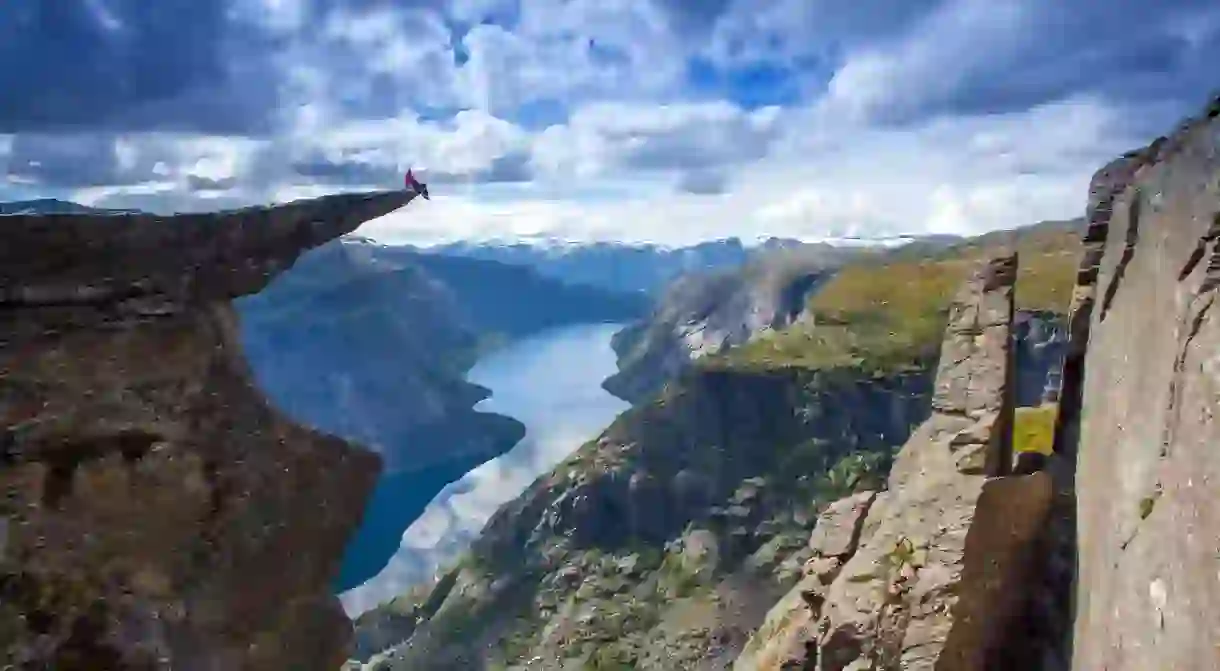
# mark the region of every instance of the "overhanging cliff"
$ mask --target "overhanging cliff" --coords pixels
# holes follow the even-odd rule
[[[20,668],[89,669],[334,669],[343,660],[350,626],[327,587],[380,469],[379,457],[342,440],[295,425],[270,408],[253,382],[240,347],[232,298],[258,291],[305,251],[409,203],[412,193],[336,195],[277,207],[161,217],[147,214],[0,216],[5,242],[0,248],[0,482],[8,495],[0,504],[0,642],[4,663]]]

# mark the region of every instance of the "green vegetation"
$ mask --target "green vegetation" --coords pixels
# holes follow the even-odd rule
[[[938,355],[948,309],[956,291],[983,258],[996,254],[1002,247],[1015,247],[1020,257],[1016,298],[1018,308],[1066,313],[1069,306],[1080,251],[1079,235],[1064,227],[1047,227],[988,236],[919,257],[899,252],[867,258],[846,266],[809,299],[808,308],[812,324],[799,324],[784,331],[764,336],[721,357],[708,358],[705,365],[732,367],[797,367],[820,368],[852,367],[879,374],[923,368]]]
[[[584,671],[633,671],[636,667],[634,658],[630,653],[619,646],[613,645],[608,645],[597,650],[584,665]]]
[[[662,562],[658,572],[660,579],[659,589],[666,598],[683,598],[692,596],[707,576],[700,566],[690,566],[681,554],[667,554]]]
[[[1046,404],[1038,407],[1024,407],[1015,409],[1013,428],[1013,449],[1015,453],[1035,452],[1049,456],[1053,450],[1053,439],[1054,427],[1057,415],[1057,404]]]
[[[825,490],[822,497],[829,502],[848,496],[857,491],[881,488],[893,459],[894,454],[890,452],[869,451],[852,453],[843,457],[825,473]]]
[[[1156,499],[1152,496],[1141,498],[1139,505],[1139,513],[1141,519],[1145,519],[1150,515],[1154,508]]]
[[[1159,482],[1151,495],[1142,498],[1139,503],[1139,514],[1141,519],[1145,519],[1150,516],[1156,504],[1163,492]]]

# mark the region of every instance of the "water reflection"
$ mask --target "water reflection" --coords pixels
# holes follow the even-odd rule
[[[608,341],[619,325],[580,325],[558,329],[519,342],[489,356],[472,370],[468,379],[492,390],[494,395],[477,408],[512,416],[527,425],[527,435],[513,450],[475,469],[440,492],[414,524],[403,535],[400,549],[378,576],[340,596],[348,613],[355,615],[405,591],[460,555],[493,512],[606,426],[627,404],[600,389],[601,381],[615,372],[614,356]]]

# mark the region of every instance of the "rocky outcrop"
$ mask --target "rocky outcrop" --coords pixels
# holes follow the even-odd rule
[[[762,626],[754,635],[734,664],[734,671],[764,671],[771,669],[815,668],[816,659],[817,621],[827,588],[841,572],[844,562],[852,557],[862,541],[870,539],[880,515],[867,516],[874,504],[881,510],[887,495],[872,491],[864,491],[831,504],[819,517],[809,542],[812,555],[804,567],[802,579],[769,612]]]
[[[1046,473],[1012,476],[1011,431],[1014,401],[1013,287],[1017,271],[1015,255],[987,261],[954,299],[941,355],[930,418],[921,424],[897,456],[883,502],[848,501],[851,532],[817,530],[811,543],[819,549],[809,566],[809,575],[774,609],[735,669],[815,669],[822,671],[881,669],[958,669],[962,671],[996,668],[996,659],[1008,637],[1007,627],[1024,611],[1022,582],[1028,579],[1031,560],[1051,499],[1051,481]],[[818,525],[834,524],[834,514],[823,516]],[[826,542],[855,536],[852,542]]]
[[[0,421],[3,551],[0,557],[0,646],[6,666],[63,670],[146,669],[333,669],[342,663],[351,627],[327,587],[380,469],[378,457],[336,438],[296,425],[270,408],[252,381],[240,344],[231,298],[258,291],[306,250],[409,203],[411,193],[338,195],[280,206],[198,215],[64,215],[3,217],[5,244],[0,247]]]
[[[825,245],[806,245],[792,249],[782,249],[758,254],[742,267],[680,276],[666,288],[652,314],[646,319],[631,324],[615,335],[611,343],[618,357],[619,371],[602,384],[607,391],[631,403],[647,400],[699,358],[718,353],[747,342],[763,331],[781,330],[797,321],[804,313],[806,299],[835,268],[853,255],[852,251]]]
[[[1144,149],[1127,154],[1095,174],[1090,194],[1088,248],[1080,271],[1055,449],[1075,461],[1078,573],[1075,589],[1075,627],[1070,642],[1072,668],[1117,671],[1160,668],[1190,671],[1218,668],[1220,631],[1220,519],[1215,487],[1220,480],[1220,455],[1215,448],[1220,430],[1215,414],[1218,383],[1215,352],[1220,344],[1220,325],[1214,306],[1220,273],[1220,109],[1218,98],[1203,115]]]

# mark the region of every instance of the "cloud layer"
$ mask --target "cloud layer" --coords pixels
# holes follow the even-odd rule
[[[680,242],[732,234],[801,236],[978,231],[1078,213],[1083,185],[1095,167],[1189,113],[1220,83],[1220,10],[1209,0],[863,0],[845,5],[824,0],[219,0],[212,2],[117,0],[16,1],[0,7],[0,142],[1,198],[50,195],[96,204],[169,211],[209,209],[355,189],[395,187],[405,167],[414,166],[433,186],[434,200],[373,223],[366,232],[390,242],[529,235]]]

